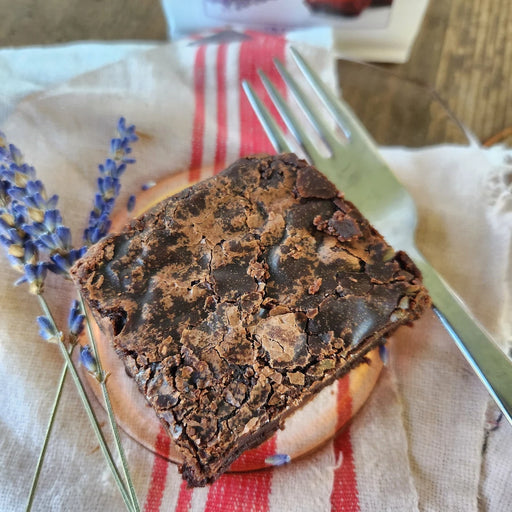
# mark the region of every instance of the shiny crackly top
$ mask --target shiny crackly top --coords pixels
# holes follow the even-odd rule
[[[276,428],[287,413],[338,376],[369,349],[368,339],[375,343],[383,334],[414,318],[427,301],[415,267],[404,253],[395,253],[323,175],[293,155],[249,157],[238,161],[218,176],[198,184],[157,205],[152,211],[131,223],[121,234],[109,237],[95,246],[72,271],[98,319],[108,318],[112,326],[114,347],[180,448],[197,481],[209,472],[218,471],[222,461],[236,451],[237,443],[277,419]]]

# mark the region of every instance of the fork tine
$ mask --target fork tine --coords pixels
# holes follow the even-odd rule
[[[360,144],[364,146],[376,148],[376,144],[366,129],[358,119],[346,102],[342,99],[337,97],[329,88],[327,88],[316,72],[309,65],[295,48],[291,47],[290,50],[298,66],[301,70],[326,107],[350,140],[352,144]]]
[[[279,59],[275,58],[273,61],[281,76],[288,87],[293,94],[296,100],[306,114],[310,121],[315,127],[319,134],[332,151],[334,146],[339,144],[339,143],[332,134],[332,128],[327,125],[316,113],[311,103],[307,98],[304,92]]]
[[[247,97],[250,103],[264,129],[272,144],[278,153],[283,153],[292,151],[282,131],[270,113],[247,80],[242,80],[242,86]]]
[[[267,91],[273,102],[287,126],[299,143],[301,147],[307,155],[310,161],[317,161],[322,158],[305,132],[302,128],[300,123],[277,89],[263,71],[259,70],[258,73]]]

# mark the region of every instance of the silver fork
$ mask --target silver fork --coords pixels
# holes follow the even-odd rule
[[[258,72],[269,95],[291,133],[311,162],[315,165],[352,201],[394,248],[406,251],[422,272],[424,283],[431,295],[434,305],[433,309],[508,420],[512,425],[512,362],[474,317],[461,300],[426,260],[415,245],[415,232],[417,221],[417,213],[413,199],[397,179],[379,154],[376,144],[347,104],[326,87],[317,74],[295,49],[290,49],[298,66],[328,111],[344,134],[347,142],[342,143],[292,76],[278,59],[273,61],[285,83],[329,149],[331,155],[323,156],[305,130],[303,124],[281,95],[275,86],[263,72]],[[245,80],[242,84],[254,110],[277,152],[290,152],[291,148],[282,130],[249,83]]]

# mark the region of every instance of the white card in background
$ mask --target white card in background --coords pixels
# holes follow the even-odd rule
[[[168,23],[169,38],[175,39],[209,30],[222,29],[240,31],[249,29],[267,31],[286,30],[289,40],[300,41],[331,49],[341,56],[376,62],[405,62],[408,58],[428,5],[428,0],[190,0],[186,2],[177,2],[173,0],[160,0]]]

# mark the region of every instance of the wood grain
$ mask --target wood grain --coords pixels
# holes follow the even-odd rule
[[[409,62],[401,65],[384,65],[378,66],[400,77],[436,90],[462,122],[482,140],[512,125],[512,2],[508,0],[431,0],[421,31],[414,46]],[[0,46],[14,46],[94,39],[103,40],[151,39],[161,40],[166,38],[166,26],[159,2],[155,0],[57,0],[0,0]],[[392,143],[402,134],[414,144],[432,143],[457,136],[455,126],[432,101],[405,101],[401,108],[399,101],[405,93],[395,80],[386,78],[380,87],[375,74],[374,81],[375,87],[371,101],[354,93],[350,99],[355,103],[357,112],[367,119],[372,116],[373,131],[379,142]],[[366,85],[367,75],[349,68],[355,83]],[[389,105],[395,105],[394,126],[387,122],[384,114]],[[345,75],[343,82],[345,92],[349,92]],[[413,85],[405,94],[412,95]]]
[[[450,107],[458,118],[482,140],[512,125],[512,2],[508,0],[457,0],[445,1],[431,0],[424,23],[408,63],[398,66],[388,66],[400,76],[433,86]]]
[[[158,0],[0,0],[0,46],[16,46],[48,44],[80,40],[160,40],[166,38],[166,23]]]

